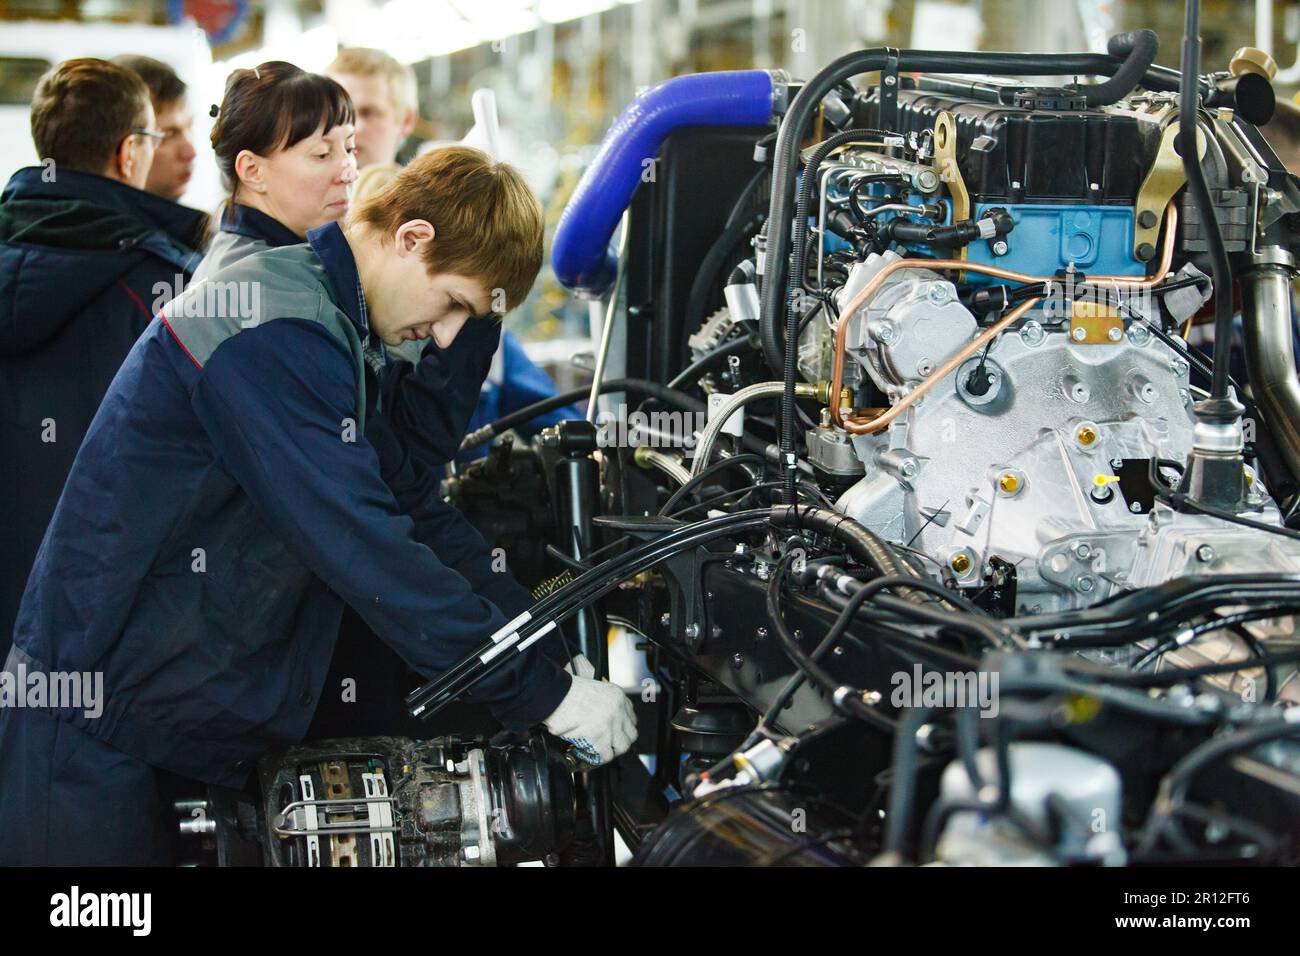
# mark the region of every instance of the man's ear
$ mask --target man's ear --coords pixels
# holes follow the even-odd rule
[[[133,137],[127,135],[118,145],[117,149],[111,156],[105,172],[106,177],[122,182],[129,183],[136,170],[136,164],[140,162],[140,158],[136,153],[132,143]]]
[[[400,135],[404,138],[410,135],[414,129],[418,119],[418,111],[413,108],[407,111],[400,124],[399,129]]]
[[[256,192],[262,193],[266,192],[265,177],[265,170],[262,158],[248,149],[240,151],[237,155],[234,166],[238,183]]]
[[[420,219],[408,221],[399,226],[395,234],[395,246],[399,255],[403,257],[419,251],[426,243],[431,243],[435,237],[435,229],[428,221]]]

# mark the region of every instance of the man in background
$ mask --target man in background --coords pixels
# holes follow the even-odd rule
[[[346,89],[355,107],[356,158],[359,171],[374,165],[396,165],[398,152],[418,121],[416,78],[413,69],[380,50],[356,47],[342,49],[325,72]]]
[[[0,655],[7,652],[24,586],[78,448],[118,367],[154,314],[161,288],[169,299],[200,259],[194,249],[207,217],[144,191],[160,140],[147,85],[133,71],[101,59],[83,58],[65,61],[40,79],[31,104],[31,133],[42,164],[16,171],[0,195],[0,448],[0,543]]]
[[[147,56],[127,54],[113,58],[113,62],[135,72],[147,86],[155,116],[155,127],[165,136],[155,148],[153,161],[144,189],[171,201],[179,201],[192,177],[197,154],[192,135],[193,114],[187,99],[187,86],[167,64]]]

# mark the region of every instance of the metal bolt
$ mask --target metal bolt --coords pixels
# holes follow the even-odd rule
[[[893,86],[896,82],[896,77],[887,74],[884,78],[885,85]]]
[[[947,284],[937,282],[930,285],[928,292],[928,296],[932,302],[939,304],[946,303],[949,299],[949,293]]]
[[[470,845],[461,848],[461,855],[464,860],[471,862],[479,860],[481,856],[481,851],[478,845]]]
[[[917,365],[917,373],[923,377],[929,376],[934,367],[932,361],[927,358],[922,358]]]
[[[843,656],[844,651],[842,647],[837,646],[832,650],[833,655],[838,657]]]
[[[768,632],[766,628],[761,626],[756,629],[755,636],[756,640],[763,640],[767,638]]]
[[[1046,334],[1041,324],[1035,320],[1030,320],[1021,328],[1020,333],[1023,342],[1027,345],[1034,346],[1040,344],[1044,339]]]
[[[1093,445],[1096,441],[1098,436],[1096,431],[1091,425],[1082,425],[1077,431],[1075,437],[1077,442],[1081,445],[1087,447]]]
[[[1095,579],[1090,575],[1079,575],[1076,580],[1075,585],[1077,590],[1082,593],[1089,593],[1093,591],[1096,585]]]
[[[1153,210],[1145,209],[1138,214],[1138,224],[1141,228],[1148,229],[1155,227],[1158,221],[1157,215]]]
[[[1135,513],[1141,513],[1141,504],[1135,501],[1129,503],[1128,508],[1130,512]]]
[[[1199,561],[1203,563],[1209,563],[1213,561],[1215,556],[1214,552],[1211,546],[1207,544],[1201,544],[1196,551],[1196,556]]]
[[[1117,326],[1114,326],[1109,329],[1107,334],[1110,342],[1119,342],[1123,336],[1123,329]]]
[[[874,331],[874,336],[878,341],[887,346],[895,343],[897,339],[897,330],[892,324],[885,322],[879,325]]]
[[[970,558],[965,552],[959,552],[950,559],[950,565],[953,570],[960,574],[965,574],[970,568],[972,563]]]
[[[699,637],[701,630],[699,624],[694,622],[687,625],[684,631],[686,638],[693,640]]]
[[[901,474],[906,478],[912,478],[917,474],[918,470],[917,462],[913,459],[907,459],[901,464],[900,469]]]
[[[1081,541],[1076,543],[1074,547],[1074,552],[1078,558],[1085,560],[1091,556],[1092,550],[1089,544]]]
[[[1114,458],[1110,460],[1111,467],[1115,470],[1119,470],[1123,468],[1123,460],[1118,458]]]
[[[1009,244],[1003,239],[999,239],[994,241],[991,247],[991,250],[994,255],[999,257],[1004,256],[1009,252]]]
[[[733,669],[740,670],[744,664],[744,655],[738,652],[731,657],[731,664]]]
[[[1072,339],[1076,341],[1083,341],[1086,337],[1087,333],[1085,328],[1082,326],[1077,326],[1072,330],[1071,335]]]
[[[1141,347],[1147,345],[1151,338],[1151,334],[1148,328],[1142,323],[1134,322],[1128,330],[1128,336],[1131,343],[1136,346]]]
[[[670,613],[666,612],[661,615],[660,622],[663,627],[668,627],[671,623],[671,617]]]
[[[1008,495],[1015,495],[1020,489],[1020,479],[1014,472],[1004,472],[998,479],[999,490]]]

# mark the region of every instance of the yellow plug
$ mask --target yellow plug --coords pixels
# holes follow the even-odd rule
[[[1091,500],[1103,505],[1113,499],[1114,493],[1108,486],[1121,480],[1119,476],[1097,473],[1093,479],[1093,488],[1090,493]]]

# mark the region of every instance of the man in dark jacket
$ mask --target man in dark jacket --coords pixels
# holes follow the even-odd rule
[[[30,126],[42,165],[17,171],[0,196],[0,464],[4,492],[0,511],[0,656],[7,652],[20,599],[34,557],[83,436],[115,372],[153,315],[161,289],[170,297],[198,261],[191,246],[204,225],[204,215],[142,191],[150,166],[156,134],[148,90],[135,73],[99,59],[68,60],[40,80],[33,102]]]
[[[410,166],[386,205],[362,207],[345,232],[334,222],[309,233],[309,242],[250,255],[169,303],[134,346],[100,405],[50,524],[26,588],[0,689],[26,702],[0,710],[0,863],[166,863],[158,830],[160,769],[224,786],[241,786],[263,750],[301,739],[321,693],[344,601],[421,675],[434,677],[492,634],[509,633],[509,619],[475,584],[494,572],[462,537],[419,534],[421,524],[448,520],[397,494],[383,435],[366,426],[376,400],[369,371],[384,367],[384,347],[429,336],[448,347],[469,317],[493,308],[489,288],[519,302],[541,266],[541,210],[516,173],[481,157],[428,155]],[[636,726],[630,703],[618,687],[561,669],[538,646],[508,652],[511,661],[472,691],[508,730],[543,724],[596,765],[629,748]],[[82,674],[103,680],[92,701],[35,692],[30,677]],[[443,162],[460,162],[463,174],[458,190],[430,189]]]

